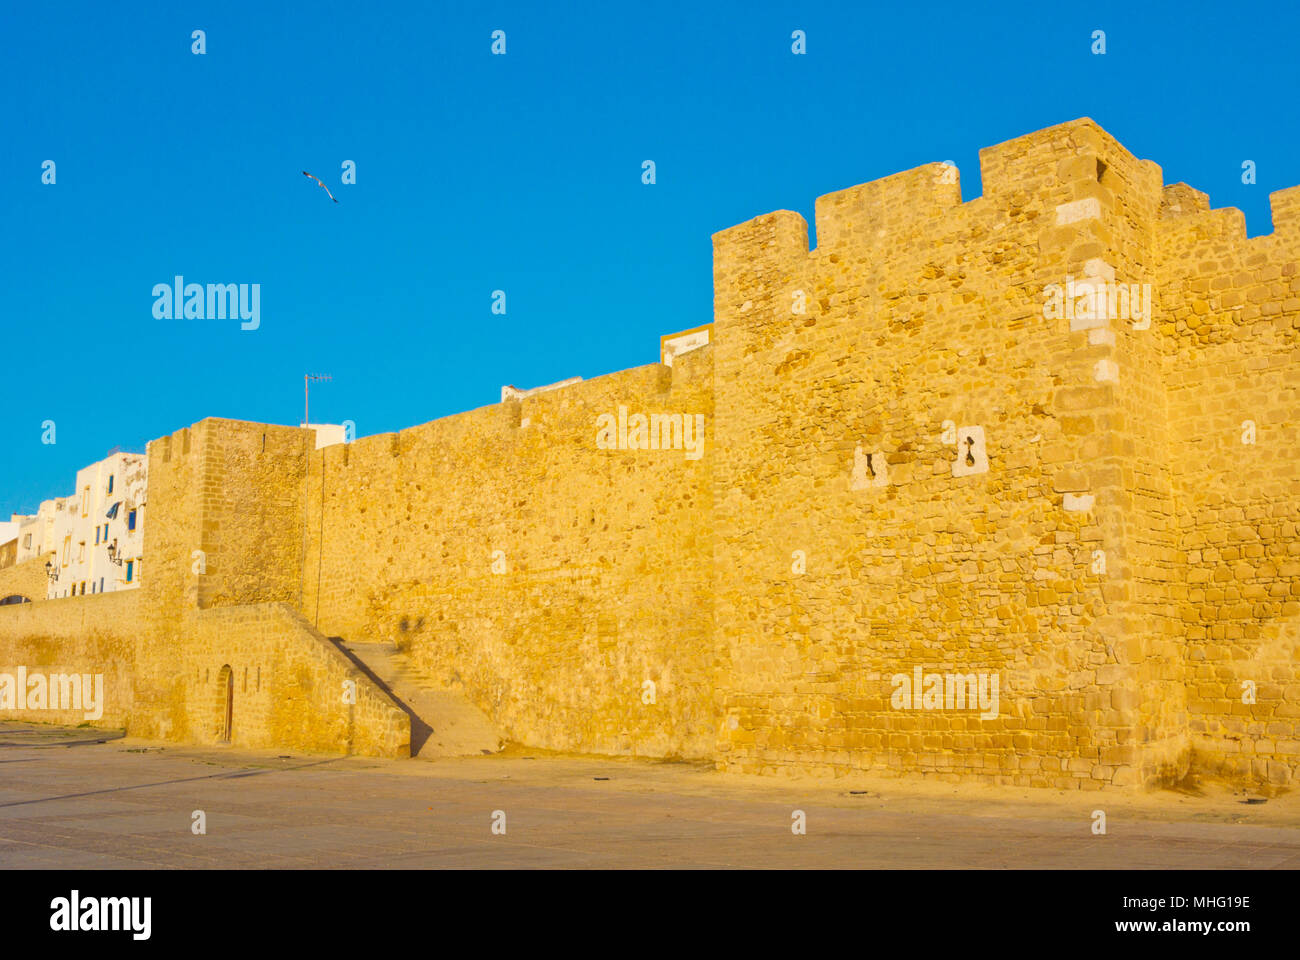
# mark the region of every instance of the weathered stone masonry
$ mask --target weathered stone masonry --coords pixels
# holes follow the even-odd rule
[[[730,771],[842,773],[858,769],[1085,789],[1164,783],[1197,771],[1257,784],[1288,784],[1300,764],[1300,549],[1297,456],[1300,373],[1300,187],[1273,194],[1274,234],[1246,239],[1243,218],[1132,156],[1090,120],[1077,120],[981,151],[982,197],[962,204],[954,168],[934,164],[818,199],[815,250],[798,213],[772,212],[714,236],[715,318],[709,344],[673,359],[319,451],[300,429],[210,419],[150,445],[148,574],[130,609],[87,620],[98,598],[71,598],[0,613],[0,664],[54,646],[63,660],[130,648],[130,705],[117,711],[136,733],[205,743],[215,737],[215,675],[229,664],[247,703],[240,735],[250,744],[401,754],[410,735],[405,714],[361,677],[362,703],[338,705],[340,681],[359,676],[326,638],[397,641],[423,671],[464,692],[510,739],[553,749],[712,759]],[[704,414],[705,452],[599,448],[595,422],[622,406],[638,414]],[[1001,687],[997,717],[959,709],[896,709],[892,676],[922,672],[996,675]],[[1146,318],[1058,316],[1044,310],[1045,290],[1066,280],[1151,285]]]

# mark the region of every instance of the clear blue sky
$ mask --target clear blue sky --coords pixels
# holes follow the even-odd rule
[[[588,377],[656,361],[658,335],[711,321],[711,233],[777,208],[797,209],[811,222],[815,196],[940,159],[959,164],[966,199],[979,195],[978,149],[1078,116],[1091,116],[1139,156],[1246,214],[1250,234],[1270,233],[1267,192],[1300,183],[1295,4],[983,3],[418,3],[5,3],[0,14],[0,256],[7,372],[0,424],[0,516],[34,510],[42,498],[71,493],[76,468],[210,416],[297,424],[305,371],[331,373],[334,381],[313,391],[313,421],[356,421],[359,436],[397,429],[498,401],[501,384],[529,387],[577,375]],[[151,287],[179,273],[191,281],[261,283],[261,329],[245,333],[231,320],[155,320]],[[490,55],[492,30],[507,31],[507,55]],[[300,174],[305,168],[327,180],[339,204]],[[791,55],[792,30],[807,31],[807,55]],[[1092,30],[1106,30],[1107,55],[1090,54]],[[492,290],[507,291],[507,315],[491,315]],[[1258,163],[1258,185],[1240,183],[1244,159]],[[191,30],[206,30],[207,54],[191,54]],[[357,185],[340,184],[342,161],[357,162]],[[57,184],[41,185],[42,161],[57,162]],[[641,184],[641,162],[657,162],[657,184]],[[57,444],[40,443],[43,420],[57,422]]]

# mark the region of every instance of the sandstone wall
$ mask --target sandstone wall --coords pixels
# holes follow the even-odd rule
[[[409,717],[285,602],[300,600],[307,430],[210,419],[151,443],[144,573],[140,589],[0,608],[0,667],[9,662],[106,673],[109,696],[102,725],[126,726],[130,735],[194,743],[215,744],[224,732],[224,667],[234,672],[231,741],[236,746],[392,756],[409,756]],[[80,722],[81,716],[50,717],[50,722]],[[345,680],[355,686],[345,697]],[[43,719],[31,710],[24,718]]]
[[[549,748],[659,756],[710,757],[714,736],[709,469],[714,439],[710,347],[679,357],[672,369],[654,364],[313,453],[304,611],[324,633],[354,641],[393,640],[407,647],[425,672],[463,690],[512,740]],[[607,450],[596,447],[597,417],[623,405],[632,413],[703,414],[706,427],[702,457],[688,460],[684,450]]]
[[[0,607],[0,673],[15,675],[19,666],[25,666],[28,673],[103,675],[102,717],[88,720],[83,710],[0,710],[0,720],[16,720],[117,729],[126,728],[133,712],[135,647],[139,634],[147,629],[147,613],[137,590],[65,598]]]
[[[0,599],[15,594],[27,597],[31,602],[42,601],[47,597],[49,581],[44,565],[54,554],[48,554],[28,559],[0,570]]]
[[[185,728],[185,693],[177,663],[185,638],[180,627],[182,618],[198,605],[198,570],[203,567],[194,553],[202,544],[200,499],[205,479],[201,451],[212,421],[205,421],[151,442],[147,449],[149,464],[141,584],[137,591],[150,615],[151,630],[142,633],[136,646],[135,671],[135,694],[137,709],[132,722],[132,734],[166,740]]]
[[[1272,194],[1274,233],[1249,239],[1239,210],[1210,210],[1207,196],[1181,184],[1166,188],[1158,229],[1162,295],[1159,326],[1168,346],[1164,369],[1170,415],[1170,443],[1178,503],[1177,640],[1182,650],[1191,742],[1200,768],[1221,771],[1235,778],[1282,784],[1294,779],[1300,759],[1300,475],[1296,456],[1300,438],[1300,188]]]
[[[235,747],[272,748],[382,756],[409,756],[410,719],[400,706],[372,685],[341,651],[311,627],[291,605],[275,602],[221,607],[196,612],[182,625],[187,638],[177,653],[184,691],[184,726],[171,732],[174,739],[204,744],[219,743],[225,726],[224,669],[232,671],[234,683],[230,743]]]
[[[236,677],[235,743],[399,755],[410,737],[404,714],[366,681],[356,706],[338,695],[352,665],[325,637],[398,642],[424,674],[464,691],[509,738],[541,748],[714,759],[727,770],[835,774],[861,769],[1082,789],[1176,782],[1189,772],[1221,772],[1243,782],[1288,784],[1300,764],[1300,476],[1292,453],[1300,436],[1300,187],[1273,195],[1275,234],[1248,240],[1238,211],[1216,210],[1085,118],[982,150],[983,197],[962,204],[955,168],[936,163],[817,200],[815,250],[800,215],[779,210],[714,235],[715,319],[708,346],[674,359],[534,394],[407,429],[316,450],[308,430],[211,419],[151,443],[144,577],[138,601],[88,597],[0,610],[0,663],[52,646],[75,661],[125,653],[131,732],[208,743],[218,735],[220,679],[228,666]],[[626,414],[702,414],[707,427],[699,460],[679,450],[601,449],[597,418]],[[895,699],[915,672],[997,678],[997,713]],[[1153,299],[1132,316],[1045,310],[1047,291],[1077,283],[1148,285]]]
[[[1175,613],[1169,593],[1177,546],[1158,337],[1124,323],[1079,323],[1043,312],[1046,286],[1094,276],[1140,282],[1155,278],[1154,221],[1160,202],[1159,169],[1132,156],[1086,119],[981,151],[984,196],[963,205],[951,169],[935,164],[818,199],[816,250],[808,251],[806,224],[794,212],[773,213],[715,235],[716,405],[721,412],[715,477],[715,622],[723,652],[725,718],[718,748],[721,763],[734,770],[839,772],[862,767],[1085,789],[1181,777],[1189,764]],[[1002,700],[996,719],[970,711],[895,709],[891,677],[923,671],[997,674]],[[988,472],[954,477],[958,448],[944,437],[946,423],[985,429]],[[860,461],[867,452],[887,466],[867,476]],[[794,550],[806,553],[806,574],[791,564]]]

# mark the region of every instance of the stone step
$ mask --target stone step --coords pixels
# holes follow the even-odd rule
[[[497,752],[504,746],[503,740],[486,715],[457,691],[446,687],[413,667],[408,658],[393,643],[346,642],[335,638],[335,642],[411,714],[411,753],[413,757],[427,758],[489,754]]]

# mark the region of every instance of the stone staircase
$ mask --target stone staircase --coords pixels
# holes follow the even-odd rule
[[[416,670],[408,657],[392,643],[346,642],[338,638],[331,638],[358,667],[392,696],[411,717],[411,756],[425,759],[497,753],[504,746],[503,741],[489,719],[461,694],[444,686]]]

